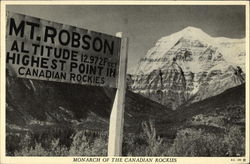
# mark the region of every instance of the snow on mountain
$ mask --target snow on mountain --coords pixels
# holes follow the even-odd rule
[[[170,107],[174,109],[184,103],[203,100],[204,99],[219,94],[227,89],[244,83],[245,73],[245,39],[233,39],[222,37],[211,37],[200,29],[193,27],[188,27],[180,31],[165,37],[163,37],[156,42],[155,46],[148,51],[145,57],[142,58],[138,64],[137,71],[129,77],[129,87],[132,91],[143,95]]]
[[[198,60],[200,56],[207,54],[202,54],[202,52],[215,51],[215,57],[219,57],[223,56],[224,62],[215,64],[224,64],[226,60],[226,62],[233,65],[240,64],[240,65],[244,71],[245,69],[244,65],[245,39],[231,39],[223,37],[212,37],[207,34],[200,29],[193,27],[188,27],[178,32],[162,38],[158,40],[154,47],[149,50],[144,58],[142,58],[138,66],[137,70],[135,74],[146,74],[151,72],[155,70],[161,69],[171,64],[173,59],[175,56],[170,53],[172,51],[177,51],[175,50],[181,51],[187,49],[191,51],[194,54],[192,62],[185,61],[185,65],[184,69],[189,69],[193,72],[199,72],[206,63],[206,61],[200,62],[202,61]],[[150,64],[153,62],[155,64]]]

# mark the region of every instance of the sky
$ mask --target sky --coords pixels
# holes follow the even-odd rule
[[[8,5],[7,10],[23,14],[74,26],[108,34],[114,35],[118,32],[123,32],[123,36],[129,37],[128,58],[128,72],[130,73],[136,66],[140,59],[145,56],[148,50],[154,46],[157,40],[163,37],[179,31],[188,26],[198,27],[211,36],[216,37],[241,38],[245,37],[245,6],[227,5],[179,5],[148,5],[146,6],[138,5],[59,5]]]

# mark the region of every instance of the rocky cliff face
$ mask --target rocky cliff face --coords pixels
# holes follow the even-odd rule
[[[138,93],[158,102],[174,109],[183,104],[199,101],[209,97],[217,95],[227,89],[244,83],[245,75],[245,39],[232,39],[220,37],[218,38],[214,38],[208,35],[198,28],[188,27],[180,31],[169,36],[164,37],[157,41],[156,45],[148,51],[145,57],[140,60],[136,71],[128,77],[129,87],[133,92]]]

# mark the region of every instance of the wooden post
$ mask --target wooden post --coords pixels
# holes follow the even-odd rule
[[[126,77],[127,65],[128,45],[128,38],[122,38],[122,34],[121,32],[116,34],[117,37],[121,37],[120,61],[119,67],[118,86],[115,97],[110,117],[109,128],[108,152],[108,156],[121,156],[122,154],[122,148],[123,134],[124,114],[125,103],[126,83]]]

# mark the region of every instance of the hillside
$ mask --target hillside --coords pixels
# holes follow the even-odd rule
[[[108,129],[109,117],[115,94],[115,89],[80,85],[75,85],[64,83],[51,82],[35,80],[23,79],[7,76],[6,101],[6,106],[7,132],[20,131],[33,131],[45,129],[48,127],[60,127],[65,128],[70,127],[76,129],[87,129],[97,131],[105,131]],[[141,121],[147,120],[150,117],[154,117],[161,120],[160,116],[173,112],[161,105],[153,101],[131,92],[132,91],[127,91],[126,95],[125,116],[125,129],[129,129],[134,132],[140,128]],[[130,126],[139,125],[138,128],[131,129]]]
[[[54,152],[53,145],[59,149],[56,155],[64,156],[73,155],[89,155],[89,153],[95,153],[92,155],[105,155],[107,140],[107,133],[109,121],[109,116],[115,93],[115,89],[85,86],[25,79],[15,78],[7,76],[6,104],[7,134],[7,155],[17,155],[32,156],[39,152],[43,156],[52,151]],[[245,152],[238,146],[242,146],[242,138],[245,129],[245,84],[229,89],[222,93],[199,102],[181,105],[178,110],[171,110],[162,105],[130,91],[127,91],[125,108],[124,129],[124,154],[130,153],[134,156],[145,156],[149,150],[154,149],[153,147],[148,147],[149,141],[157,145],[160,141],[152,139],[148,141],[142,128],[142,122],[148,122],[153,119],[156,135],[162,139],[164,144],[160,147],[170,156],[177,156],[176,152],[172,152],[172,149],[178,148],[181,133],[193,135],[194,139],[200,136],[204,136],[215,137],[211,142],[217,141],[217,137],[223,140],[223,136],[227,138],[237,133],[241,138],[234,143],[240,151],[240,156]],[[89,152],[74,150],[82,144],[94,144],[99,140],[102,145],[94,145],[92,149],[85,149]],[[225,156],[228,150],[223,147],[219,146],[217,147],[223,150],[218,156]],[[237,131],[232,133],[231,127],[240,128],[242,135]],[[187,140],[186,136],[181,136],[181,140]],[[231,155],[235,156],[238,151],[234,151]],[[190,143],[200,144],[191,140]],[[216,151],[212,149],[213,153],[217,155]],[[185,151],[180,155],[185,156]],[[42,143],[42,149],[40,145],[36,143]],[[151,130],[149,137],[153,134]],[[156,155],[162,151],[157,149],[158,153]],[[83,134],[83,138],[78,137]],[[60,146],[55,140],[60,142]],[[197,150],[192,148],[192,152]],[[97,154],[95,148],[99,150]],[[56,156],[52,152],[51,156]],[[86,137],[90,139],[86,141]],[[207,157],[210,155],[205,153]],[[29,148],[28,153],[26,148]]]
[[[210,131],[214,133],[224,133],[231,127],[235,126],[239,126],[244,133],[245,131],[245,84],[229,89],[220,94],[206,99],[202,101],[191,104],[181,105],[174,113],[174,117],[165,117],[165,119],[169,119],[170,124],[168,126],[172,129],[178,130],[187,128],[191,128],[204,129]],[[162,127],[160,131],[164,131],[164,127]]]

